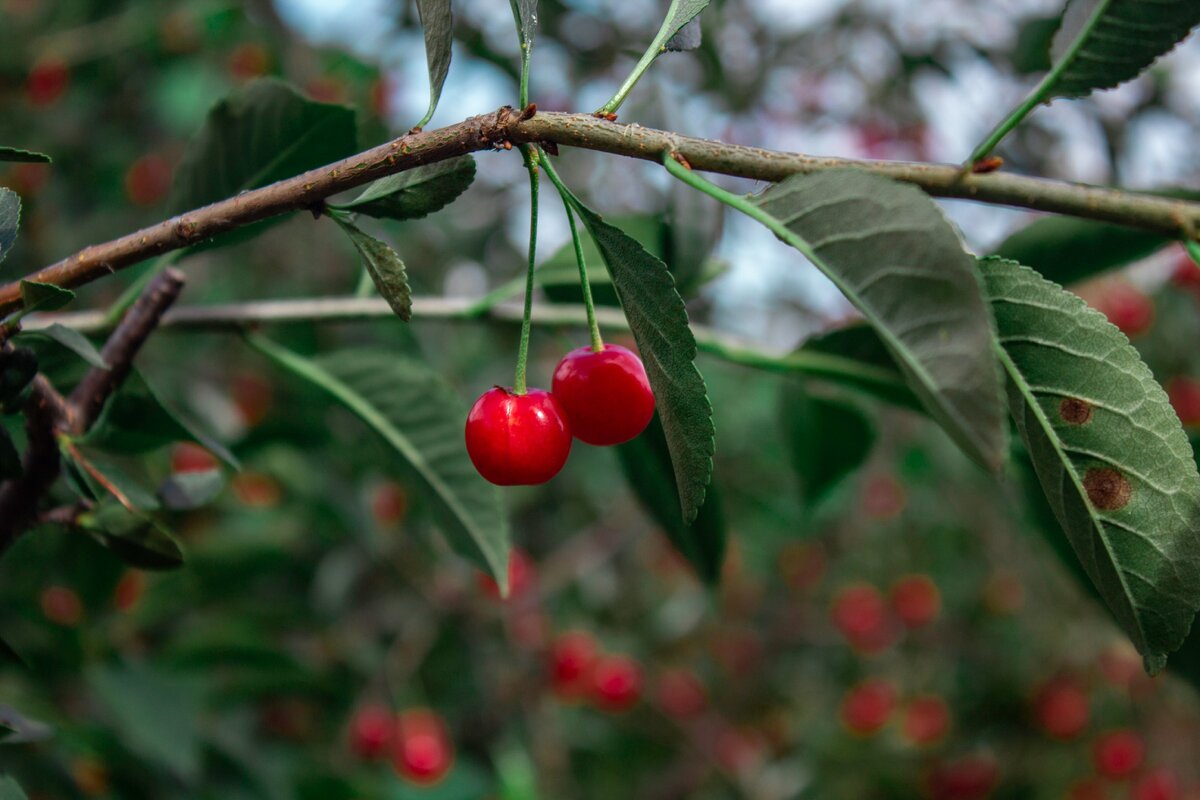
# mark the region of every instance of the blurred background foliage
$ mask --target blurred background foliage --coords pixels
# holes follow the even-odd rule
[[[1169,675],[1147,679],[1132,649],[1060,559],[1062,537],[1030,498],[1018,468],[1002,486],[977,471],[923,418],[828,385],[700,357],[719,429],[715,479],[721,502],[700,523],[729,537],[718,589],[706,589],[671,547],[653,509],[669,502],[639,468],[654,470],[652,441],[618,453],[577,445],[563,474],[545,487],[505,491],[518,552],[508,601],[444,544],[393,455],[349,414],[272,367],[229,334],[162,331],[138,362],[159,393],[215,430],[241,461],[212,506],[174,515],[187,565],[170,574],[133,571],[88,538],[47,528],[27,536],[0,564],[0,632],[28,665],[0,665],[0,766],[33,798],[756,798],[1197,798],[1200,647],[1181,653]],[[407,130],[426,108],[424,58],[415,9],[407,2],[2,0],[0,11],[0,144],[49,152],[55,163],[0,166],[0,183],[20,192],[25,208],[19,245],[0,270],[6,280],[165,216],[174,170],[212,103],[260,76],[284,77],[313,99],[356,107],[362,147]],[[701,49],[663,59],[622,112],[622,119],[742,143],[836,155],[957,161],[1030,83],[1060,6],[1043,0],[820,2],[725,0],[706,11]],[[712,207],[680,194],[655,167],[564,151],[560,172],[585,198],[674,259],[694,319],[783,351],[848,317],[832,288],[765,233]],[[1125,88],[1041,110],[1002,149],[1010,169],[1143,188],[1197,187],[1200,51],[1194,40]],[[518,157],[481,153],[477,182],[454,206],[422,221],[365,224],[401,252],[418,295],[477,296],[521,273],[528,210]],[[1141,240],[1101,265],[1112,274],[1058,274],[1134,338],[1195,437],[1200,420],[1200,273],[1175,245]],[[542,109],[587,110],[605,100],[657,26],[661,2],[542,1],[531,94]],[[297,216],[249,242],[188,257],[185,303],[350,294],[359,281],[358,259],[332,225]],[[517,338],[515,325],[421,321],[281,326],[271,336],[304,353],[372,345],[424,358],[466,399],[510,379]],[[514,101],[518,50],[507,3],[456,1],[455,63],[434,126]],[[364,748],[363,709],[434,709],[454,760],[446,777],[425,789]],[[972,248],[985,253],[1033,218],[1023,212],[945,203]],[[565,218],[549,201],[542,216],[546,297],[573,300]],[[585,341],[580,330],[538,329],[530,380],[545,384],[559,355]],[[214,467],[206,451],[180,444],[151,455],[147,468],[159,476]],[[82,290],[79,307],[110,304],[144,266]],[[1088,225],[1067,245],[1113,254],[1120,231]],[[1069,264],[1037,240],[1023,251],[1052,277]],[[618,656],[589,671],[588,648]]]

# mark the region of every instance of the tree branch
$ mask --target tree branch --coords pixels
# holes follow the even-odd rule
[[[1000,172],[962,175],[958,166],[812,157],[689,137],[641,126],[617,124],[585,114],[543,113],[529,116],[506,107],[494,113],[475,117],[441,129],[408,135],[332,164],[186,213],[103,244],[94,245],[25,278],[71,288],[168,251],[184,248],[216,235],[279,214],[312,208],[323,199],[391,174],[511,142],[517,144],[548,142],[659,162],[663,152],[679,153],[694,169],[765,181],[778,181],[790,175],[842,168],[858,168],[918,186],[933,196],[963,199],[1081,217],[1141,228],[1177,238],[1195,239],[1200,229],[1200,203],[1126,191],[1021,176]],[[0,315],[21,308],[19,282],[0,286]]]
[[[21,477],[0,486],[0,555],[7,551],[27,528],[36,521],[39,500],[55,481],[60,470],[60,457],[56,435],[57,431],[68,425],[71,417],[69,408],[58,393],[41,374],[33,379],[31,394],[25,406],[27,437],[28,442]]]

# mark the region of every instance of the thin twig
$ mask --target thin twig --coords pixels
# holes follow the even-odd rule
[[[59,475],[60,459],[56,434],[69,421],[69,410],[63,399],[43,376],[37,375],[33,381],[30,396],[24,408],[28,442],[20,477],[0,486],[0,555],[4,554],[37,519],[38,502]]]

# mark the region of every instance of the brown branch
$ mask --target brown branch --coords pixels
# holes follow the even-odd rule
[[[778,181],[789,175],[852,167],[917,185],[933,196],[963,199],[1080,217],[1141,228],[1177,238],[1195,238],[1200,230],[1200,203],[998,172],[962,175],[959,166],[814,157],[695,138],[635,125],[616,124],[587,114],[538,113],[528,118],[506,107],[494,113],[476,117],[438,130],[411,134],[330,165],[189,212],[106,243],[93,245],[26,278],[72,288],[165,252],[183,248],[216,235],[279,214],[313,208],[328,197],[388,175],[469,153],[514,144],[541,143],[570,146],[658,162],[664,152],[679,153],[694,169],[765,181]],[[22,307],[18,282],[0,286],[0,315]]]
[[[69,424],[70,410],[64,400],[41,374],[34,378],[30,395],[25,407],[27,437],[28,443],[20,477],[0,486],[0,555],[7,551],[27,528],[36,521],[39,500],[55,481],[60,470],[60,457],[57,440],[57,431]]]

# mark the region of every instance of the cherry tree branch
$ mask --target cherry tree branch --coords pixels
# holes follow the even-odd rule
[[[410,134],[333,164],[197,209],[111,241],[86,248],[25,278],[69,288],[85,284],[120,269],[269,217],[305,209],[319,209],[325,198],[392,174],[477,151],[501,148],[506,144],[551,143],[658,162],[665,151],[677,154],[695,169],[764,181],[778,181],[790,175],[844,168],[861,169],[918,186],[933,196],[968,200],[1086,218],[1149,230],[1169,237],[1195,240],[1200,229],[1200,203],[1140,193],[996,172],[963,175],[958,165],[929,164],[815,157],[696,138],[636,125],[617,124],[585,114],[535,113],[532,106],[521,113],[508,107],[437,130]],[[0,315],[21,308],[19,282],[0,286]]]

